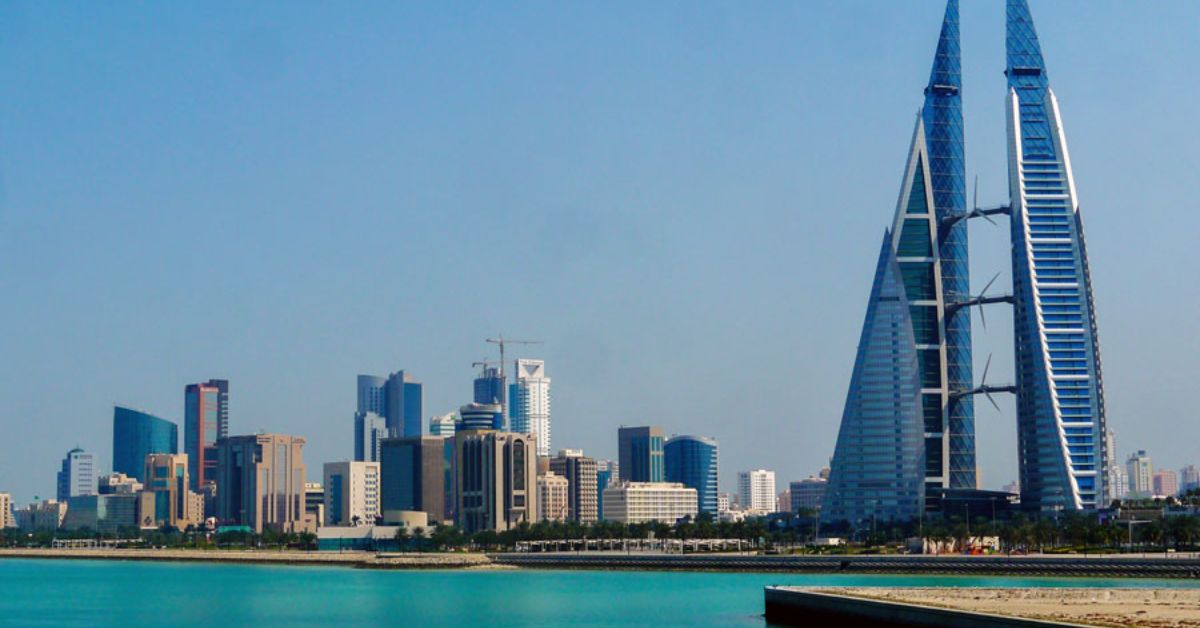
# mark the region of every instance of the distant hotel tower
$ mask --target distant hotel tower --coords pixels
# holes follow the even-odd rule
[[[198,491],[205,485],[214,483],[217,462],[216,453],[217,441],[228,436],[229,424],[229,381],[212,379],[207,382],[188,385],[185,389],[184,453],[188,456],[191,490]]]
[[[1089,267],[1078,198],[1058,104],[1050,85],[1036,33],[1026,0],[1007,1],[1007,55],[1010,206],[1012,210],[1012,258],[1019,467],[1022,507],[1033,510],[1091,509],[1104,506],[1111,452],[1107,452],[1106,425],[1100,351]]]
[[[716,440],[708,437],[687,435],[677,435],[666,441],[664,446],[665,478],[667,482],[681,483],[686,487],[696,489],[698,498],[698,511],[717,515],[718,479],[719,475],[718,460],[719,447]]]
[[[546,457],[550,456],[551,437],[550,378],[546,376],[545,361],[519,358],[516,362],[516,381],[511,387],[509,411],[510,411],[510,431],[533,435],[537,442],[537,452],[539,456]]]

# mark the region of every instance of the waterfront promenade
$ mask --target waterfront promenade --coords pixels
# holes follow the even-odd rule
[[[0,558],[74,559],[147,561],[206,562],[278,564],[321,566],[344,566],[369,568],[416,569],[452,569],[493,567],[492,562],[486,555],[474,553],[383,553],[354,551],[338,552],[316,552],[269,550],[130,549],[89,549],[0,549]]]

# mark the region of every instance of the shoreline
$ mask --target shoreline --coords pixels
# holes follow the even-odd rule
[[[381,553],[366,551],[325,551],[77,548],[73,549],[21,548],[0,550],[0,559],[13,558],[64,560],[128,560],[290,565],[301,566],[335,566],[375,569],[551,569],[773,573],[890,574],[969,576],[1018,576],[1152,578],[1194,580],[1200,579],[1200,558],[1179,558],[1051,556],[1014,557],[994,556],[769,556],[726,554],[695,554],[691,555],[600,553]]]

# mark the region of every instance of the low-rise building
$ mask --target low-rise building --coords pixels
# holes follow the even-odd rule
[[[607,520],[628,524],[656,521],[672,524],[685,517],[695,517],[698,512],[698,495],[695,489],[686,487],[680,483],[652,482],[622,482],[605,488],[602,499],[605,516]]]
[[[324,526],[366,526],[375,525],[382,514],[380,494],[380,463],[361,461],[332,462],[324,464]]]
[[[804,511],[813,512],[819,510],[829,481],[820,477],[811,476],[803,480],[791,482],[789,487],[790,497],[790,512],[797,513]]]
[[[144,486],[137,478],[128,476],[123,473],[111,473],[113,474],[104,475],[99,478],[98,489],[98,494],[135,494],[143,490]]]
[[[40,503],[34,503],[20,509],[15,512],[17,526],[23,531],[54,530],[61,527],[67,511],[67,505],[66,501],[45,500]]]
[[[138,522],[138,496],[130,494],[108,494],[80,496],[69,498],[65,516],[62,523],[62,528],[69,531],[90,530],[101,533],[110,534],[117,533],[120,529],[137,527]]]
[[[325,519],[324,498],[324,489],[322,483],[316,482],[305,482],[305,511],[317,521],[319,526],[322,525]]]
[[[16,523],[13,512],[11,495],[8,493],[0,493],[0,529],[9,528],[16,528]]]

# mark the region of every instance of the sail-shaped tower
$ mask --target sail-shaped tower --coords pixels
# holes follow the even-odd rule
[[[1078,200],[1058,103],[1049,83],[1042,53],[1026,0],[1007,0],[1007,112],[1012,250],[1019,473],[1023,508],[1044,511],[1099,508],[1105,505],[1108,458],[1101,364],[1091,280]]]
[[[920,512],[945,488],[975,488],[974,406],[970,395],[954,394],[972,387],[970,314],[967,308],[946,307],[970,298],[965,209],[958,0],[948,0],[933,65],[908,152],[892,226],[881,253],[843,415],[821,518],[855,523],[865,517],[906,519]],[[913,343],[900,349],[878,340],[880,316],[906,329],[895,338]],[[896,300],[889,295],[890,268],[895,265],[907,316],[896,316]],[[907,355],[916,357],[915,390],[908,390]],[[891,458],[872,466],[875,455]]]

